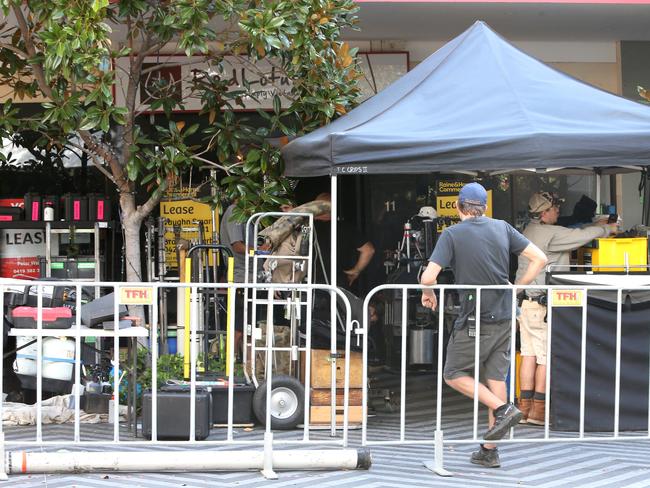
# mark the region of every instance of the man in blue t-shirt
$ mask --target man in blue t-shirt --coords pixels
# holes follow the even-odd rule
[[[530,284],[548,261],[543,252],[505,221],[492,219],[484,215],[487,208],[487,193],[484,187],[477,183],[469,183],[462,188],[458,196],[457,209],[461,222],[446,229],[442,233],[430,258],[430,263],[422,275],[421,285],[434,286],[441,269],[448,267],[453,270],[456,283],[460,285],[507,285],[509,281],[509,266],[510,254],[522,255],[529,259],[529,267],[516,284]],[[479,383],[478,388],[479,401],[489,408],[489,427],[483,438],[487,440],[500,440],[521,418],[522,414],[512,403],[508,403],[505,382],[510,363],[512,295],[510,290],[486,290],[481,292],[479,373],[485,377],[486,385]],[[476,332],[474,324],[477,290],[459,290],[461,305],[459,317],[455,322],[447,349],[447,357],[443,374],[446,384],[472,399],[475,387],[474,367]],[[480,450],[472,454],[471,462],[488,467],[500,467],[497,450],[495,444],[482,444]],[[422,305],[435,310],[438,303],[432,289],[424,289],[422,293]]]

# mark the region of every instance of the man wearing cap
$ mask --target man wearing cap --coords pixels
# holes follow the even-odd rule
[[[457,209],[461,222],[445,229],[439,239],[421,278],[421,285],[434,286],[441,270],[446,267],[452,268],[456,283],[462,285],[508,285],[510,254],[525,255],[529,262],[528,270],[518,280],[519,284],[530,284],[546,264],[543,252],[505,221],[492,219],[484,215],[487,208],[487,192],[479,183],[469,183],[462,188],[458,196]],[[501,439],[523,416],[512,403],[507,403],[505,380],[509,369],[512,320],[512,295],[510,290],[486,290],[481,292],[480,325],[480,355],[479,374],[485,378],[485,384],[478,383],[478,400],[489,408],[489,427],[483,438],[488,441]],[[461,306],[459,315],[455,322],[449,342],[443,375],[448,385],[472,399],[475,390],[474,365],[476,337],[474,321],[477,290],[459,290]],[[479,450],[472,454],[470,462],[488,467],[500,467],[500,462],[495,444],[482,444]],[[422,289],[422,305],[434,309],[438,305],[432,289]]]
[[[521,314],[519,318],[522,362],[520,370],[520,386],[521,390],[519,406],[524,416],[521,422],[536,425],[545,425],[547,328],[546,317],[546,290],[527,289],[521,307]],[[559,215],[559,206],[564,200],[549,192],[536,192],[529,199],[528,209],[531,220],[523,232],[524,236],[539,247],[548,256],[548,265],[570,265],[570,252],[599,237],[605,237],[617,231],[617,224],[594,225],[582,228],[567,228],[556,225]],[[529,266],[529,261],[525,255],[519,255],[517,278],[524,275]],[[545,285],[545,274],[543,270],[534,279],[533,284]]]

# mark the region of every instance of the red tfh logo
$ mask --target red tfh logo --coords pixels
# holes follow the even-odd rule
[[[577,300],[577,292],[557,292],[557,295],[560,300],[568,300],[566,301],[573,300]]]
[[[146,299],[148,296],[148,291],[146,290],[138,290],[126,289],[125,291],[127,299]]]

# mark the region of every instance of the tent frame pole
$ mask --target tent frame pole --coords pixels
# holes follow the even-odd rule
[[[330,252],[331,250],[330,273],[330,284],[335,287],[337,286],[337,231],[338,209],[338,197],[337,176],[332,174],[331,179],[331,244]]]
[[[337,177],[334,173],[331,177],[331,205],[330,260],[330,283],[332,287],[337,287],[337,231],[338,209],[338,194]],[[331,328],[330,339],[330,352],[335,355],[337,351],[337,341],[338,323],[336,313],[336,305],[337,297],[333,289],[330,293],[330,324]],[[330,433],[332,437],[336,436],[336,415],[335,408],[331,408],[331,431]],[[335,395],[334,387],[336,380],[336,371],[334,361],[331,370],[332,380],[332,395]]]

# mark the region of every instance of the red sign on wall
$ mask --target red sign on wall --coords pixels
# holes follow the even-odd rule
[[[40,274],[39,256],[45,256],[45,231],[41,229],[0,229],[0,277],[11,278],[38,278]],[[23,207],[25,201],[21,198],[0,199],[0,207]],[[58,253],[58,241],[53,239],[53,254]]]
[[[24,199],[20,198],[8,198],[4,199],[0,199],[0,207],[16,207],[23,208],[24,206]]]

